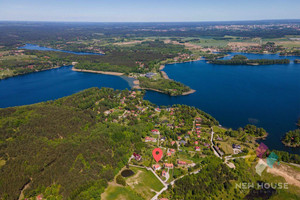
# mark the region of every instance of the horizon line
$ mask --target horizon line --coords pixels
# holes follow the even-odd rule
[[[63,23],[191,23],[216,22],[246,22],[265,21],[288,21],[290,20],[295,21],[299,20],[300,23],[300,18],[298,19],[265,19],[247,20],[221,20],[203,21],[106,21],[108,22],[104,21],[61,21],[43,20],[0,20],[0,22],[36,22]]]

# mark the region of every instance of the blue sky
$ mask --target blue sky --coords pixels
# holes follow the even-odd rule
[[[0,0],[0,20],[42,21],[79,21],[102,22],[142,22],[195,21],[227,21],[273,19],[300,19],[300,0],[138,0],[62,0]]]

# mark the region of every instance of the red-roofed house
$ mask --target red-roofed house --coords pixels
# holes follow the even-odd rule
[[[136,161],[140,161],[142,157],[141,156],[141,155],[134,153],[133,154],[133,155]]]
[[[164,169],[162,172],[162,176],[166,177],[167,173]]]
[[[200,151],[200,147],[198,146],[196,146],[195,149],[195,151]]]
[[[178,160],[177,163],[179,166],[184,166],[188,164],[184,161],[182,161]]]
[[[174,141],[172,141],[171,143],[172,147],[176,142]]]
[[[172,169],[174,167],[173,163],[164,163],[164,167],[167,168]]]
[[[172,153],[175,153],[176,150],[174,149],[170,149],[168,150]]]
[[[152,133],[156,135],[160,134],[159,130],[158,129],[154,129],[150,131],[152,132]]]
[[[198,141],[195,141],[195,145],[198,145]]]
[[[36,200],[42,200],[44,198],[40,195],[39,194],[36,198]]]
[[[154,138],[146,136],[145,138],[145,142],[156,142],[157,141],[156,138]]]
[[[160,170],[161,168],[162,167],[158,164],[156,164],[151,167],[156,171],[156,170]]]

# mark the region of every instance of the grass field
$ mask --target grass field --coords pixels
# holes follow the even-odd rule
[[[225,133],[226,131],[226,129],[218,126],[213,126],[213,131],[216,133]]]
[[[157,192],[161,190],[163,187],[163,185],[156,177],[152,172],[145,169],[139,168],[131,167],[129,168],[135,172],[136,173],[132,177],[126,178],[126,182],[130,187],[133,190],[139,194],[145,199],[150,199],[155,195],[155,191]]]
[[[223,152],[226,154],[233,154],[233,150],[231,145],[227,142],[217,141],[217,143],[220,143],[220,148],[225,151]]]
[[[131,189],[129,186],[126,187],[114,185],[109,185],[107,189],[106,190],[104,195],[102,195],[103,200],[145,200],[133,191]]]
[[[8,76],[12,76],[13,75],[13,71],[8,69],[4,69],[6,70],[0,70],[0,79],[1,79]]]
[[[288,185],[288,189],[277,189],[277,194],[271,197],[270,200],[279,200],[283,199],[296,200],[300,198],[300,192],[299,188],[293,185],[289,184]],[[264,171],[262,174],[262,178],[265,182],[270,183],[286,183],[286,180],[282,177],[273,175]]]

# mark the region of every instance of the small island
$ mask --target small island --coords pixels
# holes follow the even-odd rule
[[[282,64],[289,64],[291,60],[287,59],[248,59],[246,56],[242,55],[235,55],[234,57],[229,60],[220,60],[216,59],[209,61],[209,62],[213,64],[224,65],[265,65]]]
[[[285,146],[292,147],[300,147],[300,129],[295,129],[297,130],[293,130],[286,133],[282,140],[282,142]]]

